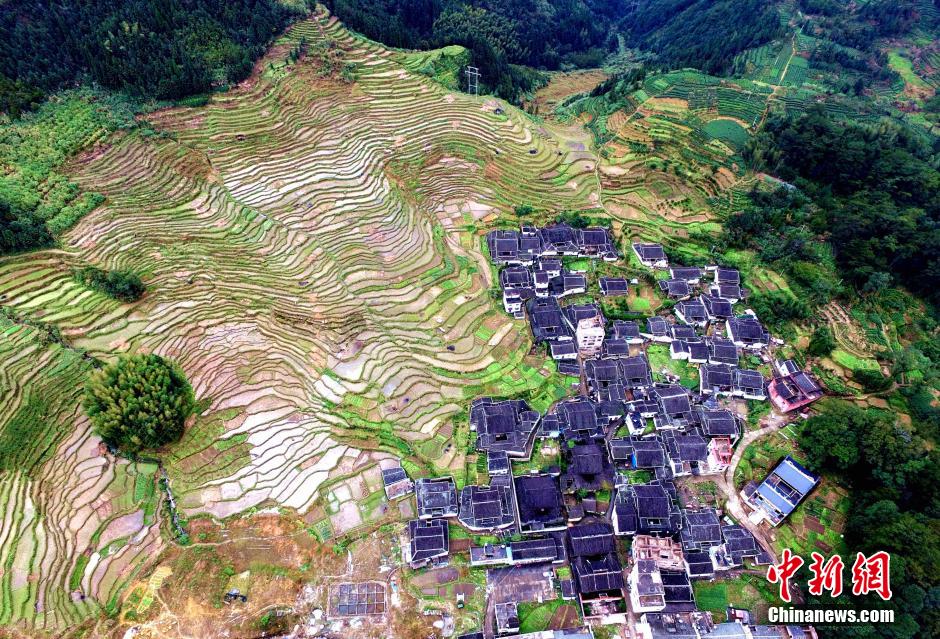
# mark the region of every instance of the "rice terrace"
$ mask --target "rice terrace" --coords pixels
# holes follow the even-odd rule
[[[899,256],[887,281],[867,265],[846,266],[817,221],[810,182],[773,172],[757,148],[779,121],[803,115],[875,123],[889,114],[932,136],[935,42],[892,40],[889,60],[904,84],[867,88],[867,110],[831,90],[831,68],[818,61],[825,34],[787,1],[765,26],[774,36],[728,55],[724,70],[650,64],[654,41],[608,38],[606,58],[548,68],[520,97],[466,89],[466,70],[478,61],[477,41],[380,43],[350,3],[279,2],[292,18],[272,25],[236,83],[215,77],[209,91],[132,110],[100,86],[66,87],[0,122],[0,205],[16,179],[28,195],[49,236],[34,249],[0,251],[0,637],[124,638],[193,637],[586,637],[830,636],[823,631],[767,625],[767,610],[782,601],[763,575],[784,549],[854,556],[857,515],[852,473],[872,465],[862,447],[834,461],[829,434],[850,423],[918,459],[904,467],[932,468],[940,370],[930,284],[904,287]],[[783,513],[762,504],[762,490],[801,473],[808,483]],[[664,509],[647,528],[639,509],[632,529],[625,513],[654,501]],[[909,568],[918,589],[933,578],[926,564]],[[654,561],[640,557],[646,542],[667,549]],[[928,485],[894,477],[905,496]],[[525,84],[520,64],[505,64],[504,73]],[[660,584],[660,595],[639,594],[646,579]],[[137,28],[114,23],[114,43]],[[877,279],[857,286],[849,267]],[[936,535],[919,513],[913,529]],[[137,379],[159,388],[150,395],[138,393]],[[706,518],[716,539],[697,538]],[[766,213],[749,227],[741,211]],[[136,432],[115,411],[143,424]]]

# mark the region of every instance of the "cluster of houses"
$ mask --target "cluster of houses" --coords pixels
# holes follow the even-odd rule
[[[669,278],[659,282],[665,294],[677,299],[673,318],[652,317],[643,322],[616,321],[609,325],[596,303],[561,305],[561,297],[588,289],[584,276],[565,271],[560,256],[618,259],[608,230],[557,225],[545,228],[523,227],[518,231],[495,231],[486,238],[492,260],[505,267],[499,275],[507,312],[527,318],[536,342],[545,343],[554,359],[581,378],[581,394],[558,401],[544,416],[521,399],[478,398],[470,406],[469,421],[478,453],[485,455],[488,484],[458,487],[452,478],[420,478],[413,483],[399,466],[382,471],[389,499],[414,493],[417,518],[409,522],[405,558],[413,569],[448,561],[451,524],[503,540],[469,548],[470,565],[494,570],[522,566],[568,567],[556,584],[562,598],[576,602],[586,623],[625,623],[630,610],[641,618],[640,628],[646,637],[791,636],[800,629],[772,630],[736,621],[716,625],[696,608],[691,583],[744,565],[769,563],[772,558],[750,531],[709,508],[681,508],[674,479],[678,477],[724,472],[743,429],[740,417],[720,403],[723,396],[772,401],[782,411],[799,409],[823,394],[817,383],[791,361],[775,362],[775,377],[768,383],[758,371],[738,367],[743,352],[765,356],[772,337],[751,312],[735,316],[731,306],[743,296],[738,271],[720,268],[670,268],[661,245],[633,244],[639,262],[656,269],[669,269]],[[788,457],[759,485],[749,485],[744,492],[753,520],[779,524],[815,486],[819,479]],[[699,364],[700,386],[690,390],[672,380],[656,381],[643,347],[652,342],[669,343],[671,357]],[[512,601],[495,605],[492,636],[518,635],[519,617]],[[513,464],[526,462],[544,445],[559,450],[557,461],[526,473],[513,473]],[[617,550],[617,538],[630,538],[631,561],[625,567]],[[600,282],[607,295],[628,292],[629,282]]]

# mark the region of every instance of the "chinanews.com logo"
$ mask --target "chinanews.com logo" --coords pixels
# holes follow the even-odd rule
[[[833,606],[815,605],[802,607],[790,606],[772,606],[768,612],[768,621],[773,624],[812,624],[819,625],[893,623],[895,610],[889,609],[858,609],[833,602]],[[875,595],[888,602],[892,597],[890,578],[890,554],[881,550],[868,556],[858,552],[851,568],[851,594],[856,597]],[[833,599],[840,597],[844,590],[845,561],[838,554],[828,558],[814,551],[808,567],[812,577],[806,583],[809,594],[820,598],[826,593]],[[790,549],[783,549],[780,563],[769,566],[767,573],[768,582],[779,585],[779,598],[785,603],[792,604],[795,584],[790,582],[805,562],[803,558],[793,554]]]

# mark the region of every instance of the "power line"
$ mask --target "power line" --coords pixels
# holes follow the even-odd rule
[[[467,66],[465,72],[467,76],[467,92],[478,96],[479,88],[479,83],[480,73],[478,68],[473,66]]]

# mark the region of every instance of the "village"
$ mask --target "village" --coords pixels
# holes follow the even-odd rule
[[[505,312],[528,323],[537,348],[544,347],[560,371],[579,379],[572,392],[542,415],[521,399],[477,398],[467,408],[476,451],[485,455],[488,484],[458,487],[452,477],[408,477],[403,467],[385,464],[383,480],[388,501],[414,497],[416,518],[408,522],[402,557],[412,570],[446,566],[453,552],[449,539],[452,524],[490,541],[469,547],[469,566],[486,572],[486,598],[483,627],[461,639],[504,637],[575,639],[595,636],[591,627],[621,625],[631,638],[782,637],[792,639],[816,635],[812,628],[755,625],[750,611],[730,608],[723,622],[697,608],[691,583],[745,567],[767,567],[775,558],[763,531],[782,522],[815,487],[820,479],[787,455],[760,483],[751,482],[737,495],[729,495],[726,511],[683,502],[677,485],[687,479],[722,475],[728,469],[745,428],[746,402],[772,402],[774,420],[788,420],[824,394],[819,383],[792,360],[773,360],[776,341],[750,309],[734,310],[747,299],[738,270],[712,265],[697,267],[671,265],[662,245],[638,242],[630,247],[638,263],[657,273],[660,293],[673,301],[672,316],[651,316],[643,322],[606,319],[599,303],[562,303],[563,298],[588,295],[586,274],[565,267],[566,259],[620,261],[610,230],[557,224],[540,229],[531,226],[490,232],[485,244],[498,275]],[[557,598],[575,603],[580,618],[574,627],[521,634],[520,604]],[[698,366],[698,388],[690,389],[666,369],[652,370],[646,350],[656,344],[667,346],[670,359]],[[602,300],[626,295],[638,281],[602,276],[597,283]],[[739,366],[745,353],[771,365],[773,377]],[[559,464],[540,463],[545,453],[558,453]],[[444,615],[443,636],[453,635],[453,621]]]

